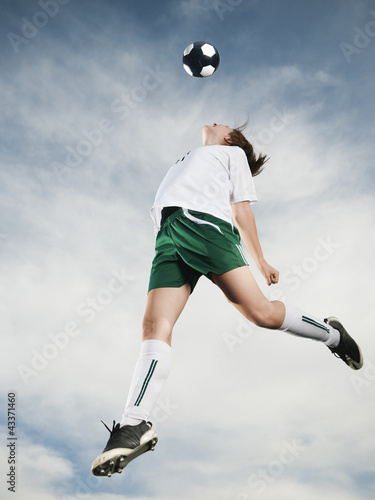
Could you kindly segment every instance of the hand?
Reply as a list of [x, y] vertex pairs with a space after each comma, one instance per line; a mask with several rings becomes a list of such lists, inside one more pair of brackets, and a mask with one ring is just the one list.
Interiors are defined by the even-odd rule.
[[261, 272], [265, 278], [267, 282], [268, 285], [274, 284], [278, 283], [279, 279], [279, 271], [278, 271], [270, 265], [264, 260], [263, 260], [258, 267]]

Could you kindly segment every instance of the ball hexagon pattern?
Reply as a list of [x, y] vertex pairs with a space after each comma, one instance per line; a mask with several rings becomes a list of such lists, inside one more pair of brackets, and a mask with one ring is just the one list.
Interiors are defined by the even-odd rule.
[[218, 69], [220, 62], [220, 56], [218, 51], [213, 45], [203, 41], [197, 41], [187, 46], [183, 54], [183, 66], [185, 70], [189, 75], [202, 78], [210, 76]]

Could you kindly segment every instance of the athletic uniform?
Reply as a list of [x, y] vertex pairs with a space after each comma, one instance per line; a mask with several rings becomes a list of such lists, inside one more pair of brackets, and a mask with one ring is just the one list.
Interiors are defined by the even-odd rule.
[[[231, 212], [231, 204], [246, 201], [253, 203], [258, 201], [253, 180], [244, 151], [236, 146], [212, 145], [198, 148], [189, 152], [170, 169], [158, 189], [151, 212], [157, 234], [154, 259], [150, 277], [149, 290], [161, 287], [179, 287], [188, 282], [193, 290], [200, 276], [204, 275], [211, 279], [211, 273], [222, 274], [235, 268], [248, 265], [241, 245], [239, 232], [233, 224]], [[163, 210], [167, 212], [173, 206], [173, 212], [162, 222]]]
[[[247, 264], [241, 245], [239, 232], [232, 223], [231, 204], [245, 201], [253, 203], [257, 200], [254, 184], [245, 154], [238, 146], [211, 145], [195, 149], [179, 160], [167, 173], [157, 192], [151, 212], [157, 234], [155, 248], [155, 254], [150, 275], [149, 290], [164, 287], [179, 287], [189, 282], [192, 291], [201, 275], [211, 278], [212, 273], [221, 274]], [[92, 474], [100, 476], [109, 476], [115, 472], [119, 473], [132, 460], [148, 450], [153, 450], [158, 439], [149, 418], [171, 367], [171, 347], [161, 340], [151, 339], [142, 342], [140, 354], [136, 364], [121, 422], [113, 425], [107, 445], [92, 465]], [[356, 370], [362, 367], [363, 359], [359, 347], [336, 318], [330, 317], [324, 320], [305, 313], [293, 305], [285, 303], [285, 319], [279, 330], [322, 342], [351, 368]]]

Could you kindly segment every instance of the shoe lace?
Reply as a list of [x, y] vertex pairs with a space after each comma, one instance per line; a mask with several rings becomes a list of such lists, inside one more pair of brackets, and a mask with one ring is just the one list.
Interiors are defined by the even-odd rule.
[[115, 420], [113, 421], [112, 430], [101, 420], [101, 421], [103, 424], [107, 429], [110, 433], [110, 439], [120, 428], [120, 424], [118, 423], [116, 424]]

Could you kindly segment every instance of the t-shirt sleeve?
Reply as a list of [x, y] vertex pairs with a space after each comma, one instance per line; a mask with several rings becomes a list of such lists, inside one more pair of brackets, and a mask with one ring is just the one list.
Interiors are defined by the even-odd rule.
[[229, 166], [231, 185], [230, 204], [246, 201], [253, 203], [257, 201], [257, 198], [254, 181], [248, 164], [245, 152], [240, 148], [236, 146], [230, 146], [234, 149], [230, 153], [230, 161]]

